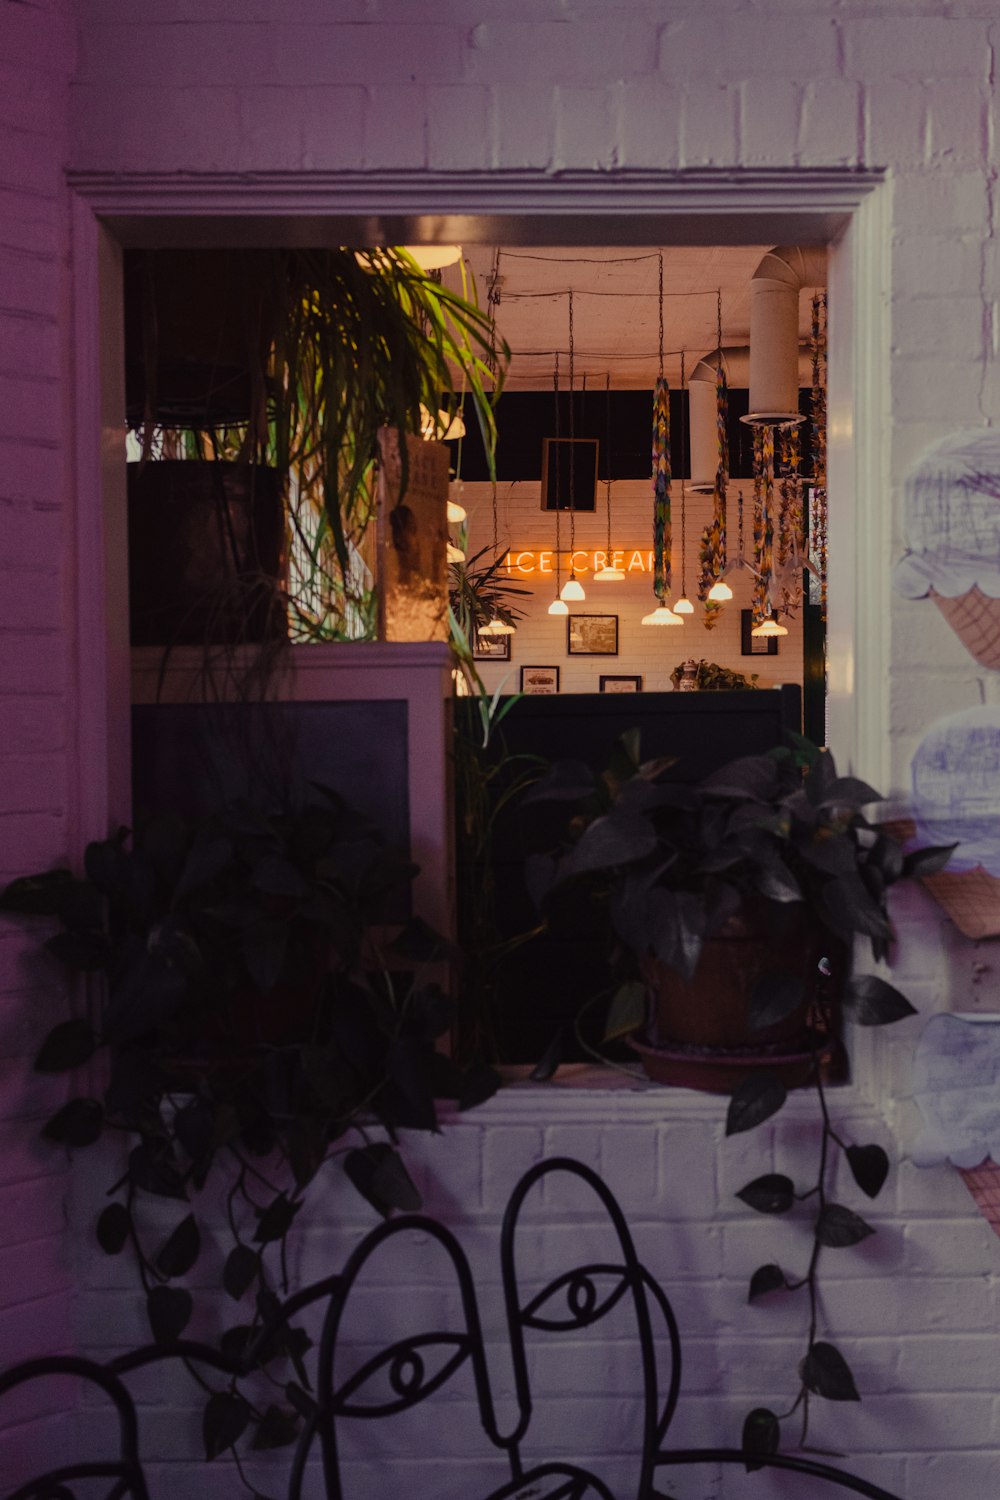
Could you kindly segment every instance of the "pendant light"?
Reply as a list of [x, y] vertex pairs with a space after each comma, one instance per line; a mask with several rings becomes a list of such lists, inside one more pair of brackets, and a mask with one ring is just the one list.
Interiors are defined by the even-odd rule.
[[610, 390], [610, 372], [606, 373], [606, 423], [607, 429], [605, 459], [605, 465], [607, 540], [606, 562], [601, 568], [595, 571], [594, 583], [622, 582], [626, 576], [623, 570], [613, 565], [611, 513], [611, 487], [612, 483], [611, 442], [612, 428]]
[[[716, 310], [717, 314], [716, 339], [717, 360], [716, 381], [716, 412], [717, 464], [713, 492], [713, 519], [706, 536], [710, 553], [716, 553], [710, 565], [718, 575], [704, 596], [707, 602], [720, 604], [733, 599], [733, 591], [725, 581], [725, 575], [729, 570], [726, 554], [727, 546], [727, 495], [729, 475], [729, 448], [727, 427], [728, 409], [728, 384], [724, 362], [722, 338], [722, 295], [721, 288], [717, 290]], [[742, 507], [740, 513], [740, 546], [742, 554]]]
[[706, 598], [714, 602], [724, 602], [733, 599], [733, 590], [721, 579], [710, 587]]
[[683, 618], [668, 607], [666, 601], [670, 580], [670, 553], [671, 547], [670, 512], [669, 393], [669, 388], [664, 374], [663, 279], [663, 250], [659, 254], [659, 371], [654, 398], [653, 425], [653, 522], [654, 590], [657, 604], [653, 611], [642, 618], [641, 623], [648, 626], [684, 625]]
[[[684, 471], [686, 466], [685, 439], [687, 424], [682, 421], [681, 432], [682, 451], [681, 458], [681, 596], [673, 606], [674, 614], [679, 615], [690, 615], [694, 613], [694, 606], [687, 596], [686, 581], [686, 480]], [[683, 402], [685, 387], [685, 351], [681, 350], [681, 397]]]
[[[498, 248], [494, 265], [494, 273], [488, 295], [490, 310], [490, 331], [491, 369], [495, 381], [496, 363], [496, 342], [495, 307], [500, 298], [495, 293], [495, 289], [499, 257]], [[478, 630], [479, 635], [502, 637], [516, 633], [516, 625], [500, 616], [495, 607], [492, 618]], [[494, 472], [491, 492], [494, 560], [499, 556], [497, 484]]]
[[[568, 605], [561, 596], [561, 520], [560, 467], [557, 448], [556, 453], [555, 477], [556, 544], [555, 548], [556, 566], [556, 596], [550, 604], [547, 613], [553, 616], [569, 615]], [[560, 436], [559, 377], [559, 353], [557, 350], [553, 378], [554, 401], [555, 411], [555, 437], [557, 444]]]
[[576, 576], [573, 564], [575, 555], [575, 496], [574, 391], [575, 357], [573, 291], [569, 290], [568, 295], [569, 386], [569, 490], [570, 534], [570, 573], [567, 581], [560, 591], [560, 599], [566, 602], [580, 602], [586, 598], [585, 591]]
[[766, 619], [760, 624], [751, 629], [751, 636], [759, 638], [766, 638], [784, 636], [789, 634], [788, 629], [780, 623], [776, 617], [772, 616]]

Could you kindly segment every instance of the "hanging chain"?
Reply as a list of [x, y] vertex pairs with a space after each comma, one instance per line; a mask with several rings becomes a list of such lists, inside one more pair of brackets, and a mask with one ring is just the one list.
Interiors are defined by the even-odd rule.
[[662, 380], [664, 376], [664, 274], [663, 253], [661, 249], [658, 254], [658, 317], [659, 321], [658, 336], [659, 376]]
[[560, 592], [561, 560], [561, 509], [559, 443], [561, 427], [560, 420], [560, 402], [559, 353], [557, 350], [553, 378], [555, 413], [555, 446], [549, 450], [550, 476], [554, 454], [555, 468], [556, 549], [556, 598]]
[[739, 488], [737, 492], [738, 524], [738, 555], [741, 560], [745, 560], [744, 529], [744, 498], [742, 488]]
[[571, 289], [568, 294], [569, 381], [569, 471], [570, 549], [570, 573], [573, 574], [573, 555], [575, 548], [575, 485], [574, 402], [575, 343], [574, 336], [574, 295]]
[[[681, 596], [685, 599], [687, 595], [686, 582], [686, 487], [685, 470], [687, 466], [687, 437], [689, 417], [688, 413], [688, 420], [681, 419], [681, 589]], [[682, 349], [680, 360], [680, 393], [682, 405], [686, 388], [685, 353]]]
[[489, 309], [489, 337], [488, 368], [495, 389], [497, 374], [496, 312], [501, 299], [499, 283], [499, 272], [501, 251], [497, 246], [495, 253], [487, 295], [487, 301]]
[[610, 391], [610, 370], [606, 375], [606, 420], [607, 430], [606, 453], [606, 474], [605, 478], [606, 488], [607, 537], [608, 568], [612, 567], [611, 506], [611, 448], [612, 426]]

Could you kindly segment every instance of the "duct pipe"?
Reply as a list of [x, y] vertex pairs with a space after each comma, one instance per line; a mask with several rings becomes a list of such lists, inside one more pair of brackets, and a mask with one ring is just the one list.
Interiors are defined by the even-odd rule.
[[819, 247], [774, 247], [762, 259], [752, 275], [750, 291], [750, 408], [745, 421], [753, 425], [771, 425], [799, 422], [798, 401], [798, 319], [799, 293], [804, 286], [826, 286], [826, 250]]
[[[698, 494], [713, 491], [719, 458], [717, 425], [716, 386], [719, 351], [713, 350], [702, 358], [692, 371], [688, 380], [689, 403], [689, 440], [691, 460], [691, 477], [689, 488]], [[750, 380], [750, 346], [744, 345], [722, 349], [722, 358], [728, 386], [732, 389], [746, 387]], [[796, 406], [798, 385], [810, 383], [811, 367], [808, 354], [797, 350], [796, 373]]]

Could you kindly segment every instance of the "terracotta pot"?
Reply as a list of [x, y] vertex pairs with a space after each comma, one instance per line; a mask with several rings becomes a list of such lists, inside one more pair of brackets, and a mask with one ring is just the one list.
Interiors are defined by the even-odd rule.
[[275, 469], [225, 463], [170, 460], [128, 465], [130, 618], [132, 645], [189, 645], [254, 643], [283, 636], [288, 628], [278, 592], [284, 569], [283, 476]]

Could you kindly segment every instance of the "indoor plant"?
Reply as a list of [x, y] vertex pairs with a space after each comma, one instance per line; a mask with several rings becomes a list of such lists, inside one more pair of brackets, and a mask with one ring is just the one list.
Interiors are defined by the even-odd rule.
[[[812, 1394], [836, 1400], [859, 1399], [850, 1369], [839, 1349], [817, 1336], [817, 1267], [821, 1249], [851, 1246], [873, 1232], [862, 1217], [829, 1196], [835, 1148], [842, 1150], [856, 1185], [873, 1198], [884, 1185], [890, 1162], [881, 1145], [848, 1143], [831, 1123], [821, 1064], [842, 1015], [862, 1025], [884, 1025], [914, 1013], [907, 999], [876, 973], [849, 973], [853, 942], [867, 936], [875, 961], [886, 958], [893, 937], [886, 895], [891, 884], [941, 869], [952, 848], [904, 851], [889, 832], [868, 821], [861, 810], [880, 796], [857, 778], [838, 776], [833, 757], [799, 736], [766, 755], [738, 759], [693, 787], [663, 781], [673, 762], [641, 763], [636, 732], [623, 737], [613, 763], [600, 778], [581, 763], [558, 764], [524, 799], [566, 801], [574, 812], [561, 848], [531, 858], [526, 876], [543, 913], [549, 900], [574, 888], [607, 930], [615, 985], [607, 998], [606, 1039], [632, 1034], [663, 1080], [730, 1092], [726, 1134], [745, 1132], [775, 1115], [784, 1105], [789, 1085], [810, 1081], [815, 1085], [820, 1125], [817, 1180], [801, 1191], [783, 1174], [768, 1172], [746, 1184], [738, 1196], [757, 1212], [783, 1215], [805, 1201], [812, 1215], [812, 1248], [804, 1275], [794, 1278], [773, 1262], [760, 1266], [750, 1279], [749, 1300], [784, 1291], [805, 1290], [809, 1303], [808, 1345], [798, 1372], [798, 1388], [785, 1416], [800, 1412], [805, 1443]], [[777, 1448], [780, 1415], [758, 1407], [747, 1418], [742, 1439], [748, 1455]]]
[[[373, 469], [380, 426], [441, 439], [467, 391], [483, 429], [488, 456], [496, 446], [492, 407], [501, 389], [507, 349], [497, 352], [489, 321], [473, 301], [444, 287], [403, 249], [134, 252], [127, 274], [128, 415], [143, 461], [130, 466], [133, 619], [141, 640], [258, 639], [281, 629], [286, 601], [297, 638], [330, 638], [359, 631], [367, 619], [366, 533], [374, 504]], [[221, 578], [213, 592], [203, 579], [176, 588], [171, 574], [208, 551]], [[201, 326], [212, 310], [197, 293], [206, 281], [229, 293], [216, 297], [217, 324]], [[290, 600], [285, 601], [283, 537], [287, 534], [294, 576]], [[186, 301], [203, 310], [199, 319], [179, 319]], [[404, 502], [408, 462], [404, 443], [402, 453]], [[178, 295], [178, 283], [191, 289], [191, 298]], [[176, 558], [173, 568], [163, 569], [163, 556]]]
[[[103, 1137], [127, 1142], [95, 1231], [104, 1252], [133, 1254], [155, 1339], [177, 1340], [193, 1315], [193, 1295], [182, 1283], [200, 1260], [206, 1219], [223, 1199], [231, 1237], [220, 1280], [234, 1304], [252, 1302], [220, 1340], [229, 1353], [242, 1350], [287, 1284], [287, 1245], [309, 1192], [335, 1157], [357, 1189], [381, 1213], [420, 1207], [420, 1197], [398, 1148], [398, 1128], [437, 1129], [435, 1098], [455, 1098], [463, 1108], [489, 1096], [498, 1081], [489, 1068], [460, 1069], [434, 1047], [453, 1021], [453, 1005], [432, 978], [448, 947], [417, 919], [380, 944], [387, 896], [409, 882], [414, 869], [334, 793], [322, 791], [315, 802], [279, 813], [243, 802], [193, 823], [157, 817], [136, 833], [89, 845], [82, 878], [62, 869], [14, 881], [0, 897], [0, 909], [26, 917], [57, 918], [61, 928], [44, 945], [68, 969], [100, 979], [103, 994], [94, 1018], [63, 1021], [45, 1038], [34, 1064], [39, 1072], [67, 1071], [88, 1064], [99, 1048], [108, 1062], [101, 1094], [74, 1097], [44, 1126], [43, 1135], [59, 1145], [87, 1148]], [[293, 1381], [283, 1402], [264, 1411], [236, 1388], [210, 1392], [209, 1405], [225, 1393], [229, 1418], [227, 1447], [249, 1424], [256, 1447], [292, 1441], [309, 1399]], [[173, 1227], [143, 1212], [151, 1197], [177, 1206]], [[297, 1330], [282, 1351], [298, 1370], [305, 1332]]]

